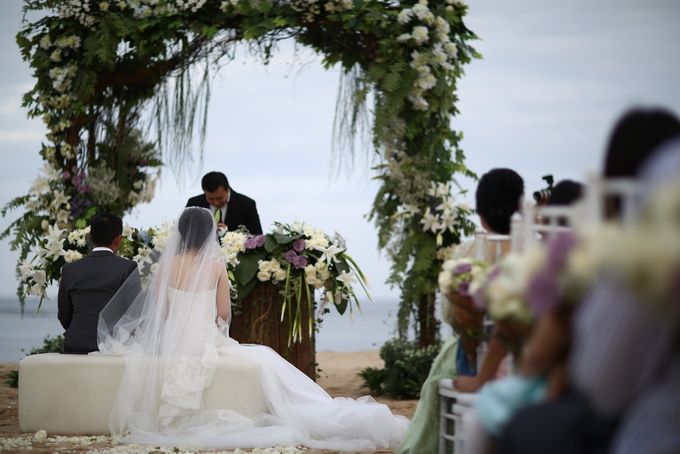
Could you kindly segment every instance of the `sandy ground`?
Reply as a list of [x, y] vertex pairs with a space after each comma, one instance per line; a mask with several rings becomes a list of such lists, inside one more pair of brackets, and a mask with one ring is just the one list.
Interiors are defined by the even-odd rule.
[[[383, 365], [377, 351], [343, 353], [335, 352], [317, 352], [317, 361], [322, 372], [318, 382], [329, 394], [335, 397], [358, 397], [368, 394], [367, 390], [361, 386], [362, 380], [356, 374], [365, 367], [382, 367]], [[61, 452], [85, 452], [93, 450], [105, 450], [112, 446], [109, 440], [104, 440], [85, 446], [81, 446], [67, 440], [56, 442], [52, 441], [43, 443], [33, 441], [29, 444], [26, 440], [34, 434], [22, 434], [18, 426], [17, 403], [17, 390], [9, 387], [4, 382], [4, 377], [10, 371], [18, 368], [18, 364], [0, 364], [0, 438], [9, 439], [17, 439], [19, 445], [23, 439], [23, 447], [14, 449], [3, 449], [0, 445], [0, 451], [5, 452], [36, 453]], [[378, 401], [387, 404], [395, 414], [403, 415], [410, 418], [414, 413], [417, 401], [413, 400], [399, 401], [381, 397], [376, 397]], [[336, 451], [326, 451], [306, 450], [309, 454], [324, 453], [332, 453]], [[391, 450], [377, 451], [377, 453], [391, 453]]]

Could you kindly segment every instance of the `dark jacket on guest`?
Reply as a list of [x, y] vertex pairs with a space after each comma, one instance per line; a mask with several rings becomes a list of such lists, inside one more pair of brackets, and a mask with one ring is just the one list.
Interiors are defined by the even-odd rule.
[[134, 273], [138, 282], [137, 266], [135, 262], [122, 258], [108, 251], [99, 250], [91, 253], [87, 256], [75, 262], [64, 264], [58, 295], [58, 318], [65, 330], [64, 338], [64, 353], [84, 354], [98, 350], [97, 341], [97, 327], [99, 314], [129, 276]]
[[[237, 230], [241, 224], [245, 226], [251, 234], [262, 234], [262, 229], [255, 201], [247, 196], [238, 193], [230, 189], [230, 196], [229, 201], [226, 206], [226, 218], [224, 223], [229, 231]], [[190, 198], [185, 207], [196, 207], [211, 208], [204, 194]]]

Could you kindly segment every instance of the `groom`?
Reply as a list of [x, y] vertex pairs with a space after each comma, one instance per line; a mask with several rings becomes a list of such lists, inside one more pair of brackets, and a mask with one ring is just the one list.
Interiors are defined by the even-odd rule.
[[190, 198], [185, 207], [201, 207], [210, 209], [219, 227], [232, 231], [237, 229], [242, 225], [246, 227], [251, 234], [262, 234], [262, 230], [256, 204], [254, 200], [231, 189], [227, 178], [222, 172], [209, 172], [203, 177], [201, 182], [203, 194]]
[[115, 255], [121, 243], [123, 227], [121, 218], [109, 213], [96, 215], [92, 220], [90, 227], [90, 239], [95, 246], [89, 255], [77, 261], [65, 264], [62, 269], [62, 276], [58, 293], [58, 319], [65, 330], [63, 353], [84, 354], [98, 350], [97, 341], [97, 326], [100, 312], [119, 289], [129, 276], [133, 275], [131, 295], [140, 289], [136, 262]]

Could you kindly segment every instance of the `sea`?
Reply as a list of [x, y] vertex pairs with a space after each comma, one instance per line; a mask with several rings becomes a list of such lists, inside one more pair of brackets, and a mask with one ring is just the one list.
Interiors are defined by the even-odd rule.
[[[355, 310], [351, 316], [348, 312], [341, 316], [333, 309], [325, 316], [319, 333], [317, 333], [316, 346], [317, 351], [331, 351], [344, 352], [377, 350], [388, 340], [395, 337], [398, 301], [389, 299], [377, 299], [373, 302], [362, 303], [360, 312]], [[37, 310], [38, 302], [34, 300], [27, 300], [23, 313], [16, 297], [0, 297], [0, 362], [18, 362], [31, 349], [42, 345], [45, 336], [62, 334], [63, 330], [57, 319], [56, 297], [44, 300], [41, 307]], [[450, 328], [442, 323], [442, 336], [446, 339], [450, 334]]]

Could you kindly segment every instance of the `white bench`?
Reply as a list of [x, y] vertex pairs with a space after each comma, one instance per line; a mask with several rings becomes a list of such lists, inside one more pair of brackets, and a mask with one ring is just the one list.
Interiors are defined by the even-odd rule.
[[[123, 375], [126, 360], [122, 357], [98, 355], [70, 355], [49, 353], [25, 357], [19, 364], [19, 391], [18, 403], [19, 425], [22, 432], [34, 432], [44, 428], [48, 433], [89, 435], [109, 434], [108, 421]], [[212, 384], [204, 393], [204, 408], [230, 409], [249, 417], [268, 412], [261, 388], [257, 364], [244, 359], [225, 358], [219, 360]]]

